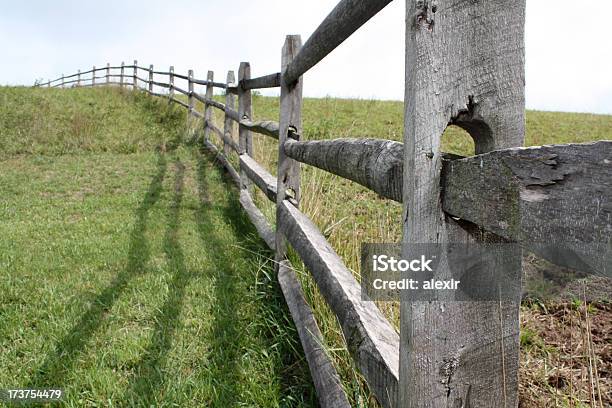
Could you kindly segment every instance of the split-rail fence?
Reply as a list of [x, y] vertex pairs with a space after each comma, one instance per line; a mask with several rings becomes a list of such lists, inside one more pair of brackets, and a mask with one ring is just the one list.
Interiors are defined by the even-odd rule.
[[[165, 98], [188, 109], [189, 115], [203, 119], [203, 144], [216, 155], [240, 189], [240, 202], [266, 244], [275, 252], [280, 283], [306, 355], [321, 407], [349, 407], [339, 377], [321, 345], [323, 338], [297, 278], [286, 258], [287, 243], [299, 254], [340, 323], [348, 347], [375, 397], [385, 407], [514, 407], [518, 406], [519, 302], [402, 302], [399, 335], [373, 302], [362, 300], [360, 284], [311, 220], [300, 209], [300, 163], [315, 166], [368, 187], [384, 198], [404, 203], [402, 251], [407, 251], [411, 243], [476, 242], [493, 239], [504, 243], [562, 242], [584, 249], [584, 244], [603, 243], [609, 246], [611, 230], [612, 141], [522, 148], [525, 130], [524, 81], [524, 40], [525, 0], [466, 1], [462, 0], [406, 0], [405, 143], [379, 139], [302, 140], [302, 76], [392, 0], [341, 0], [303, 46], [299, 35], [287, 35], [282, 51], [281, 71], [252, 79], [250, 63], [241, 62], [237, 77], [229, 70], [225, 82], [215, 82], [212, 70], [205, 80], [195, 78], [191, 69], [186, 75], [133, 64], [95, 68], [38, 85], [50, 87], [116, 85], [141, 88], [152, 95]], [[449, 124], [464, 128], [474, 139], [476, 156], [462, 158], [443, 154], [440, 148], [441, 135]], [[253, 119], [250, 90], [280, 86], [280, 112], [278, 121]], [[279, 140], [277, 178], [253, 159], [252, 133]], [[254, 184], [276, 205], [276, 231], [271, 227], [250, 196]], [[212, 108], [224, 112], [223, 129], [212, 122]], [[213, 100], [213, 88], [225, 89], [225, 104]], [[233, 152], [239, 156], [239, 172], [227, 159]], [[222, 151], [211, 142], [211, 133], [224, 142]], [[204, 113], [195, 110], [195, 100], [205, 103]], [[232, 136], [234, 123], [239, 125], [238, 142]], [[205, 94], [194, 92], [194, 85], [206, 86]], [[186, 81], [185, 89], [175, 85], [176, 80]], [[176, 93], [185, 94], [187, 103], [175, 97]]]

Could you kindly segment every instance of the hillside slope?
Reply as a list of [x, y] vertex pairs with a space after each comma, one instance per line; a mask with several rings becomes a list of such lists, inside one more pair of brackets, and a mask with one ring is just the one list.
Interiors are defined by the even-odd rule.
[[[299, 344], [274, 280], [269, 255], [240, 211], [236, 193], [208, 154], [201, 156], [197, 148], [185, 144], [201, 124], [187, 129], [184, 110], [141, 94], [113, 89], [54, 89], [0, 88], [0, 314], [8, 329], [0, 332], [0, 346], [9, 351], [0, 355], [0, 384], [32, 386], [55, 379], [66, 386], [74, 405], [109, 399], [114, 403], [170, 404], [253, 405], [311, 406], [316, 403]], [[579, 299], [558, 305], [534, 300], [522, 306], [521, 406], [585, 406], [593, 390], [585, 371], [594, 365], [599, 372], [597, 391], [610, 400], [612, 362], [609, 345], [612, 310], [608, 304], [585, 304]], [[381, 198], [356, 184], [308, 166], [303, 166], [301, 209], [313, 219], [351, 269], [358, 272], [361, 242], [394, 242], [401, 237], [401, 205]], [[403, 132], [403, 106], [402, 102], [305, 98], [304, 103], [304, 140], [368, 136], [401, 141]], [[528, 111], [526, 145], [592, 141], [612, 138], [612, 116]], [[305, 271], [299, 275], [353, 406], [376, 406], [344, 345], [337, 322]], [[254, 135], [255, 157], [275, 175], [278, 142]], [[469, 156], [474, 145], [465, 132], [451, 126], [443, 137], [444, 150]], [[253, 101], [255, 118], [278, 120], [278, 98], [255, 96]], [[378, 305], [396, 326], [399, 320], [397, 304], [389, 302]], [[257, 201], [272, 222], [275, 208], [258, 192]], [[147, 400], [135, 401], [142, 392], [151, 394]], [[215, 111], [217, 124], [224, 123]]]
[[185, 113], [163, 102], [115, 89], [81, 89], [61, 90], [0, 88], [0, 144], [3, 150], [0, 167], [0, 385], [13, 388], [61, 387], [65, 392], [65, 406], [314, 406], [316, 401], [303, 355], [279, 290], [274, 282], [270, 257], [241, 209], [236, 192], [225, 184], [223, 174], [209, 155], [201, 155], [197, 148], [178, 144], [185, 134]]

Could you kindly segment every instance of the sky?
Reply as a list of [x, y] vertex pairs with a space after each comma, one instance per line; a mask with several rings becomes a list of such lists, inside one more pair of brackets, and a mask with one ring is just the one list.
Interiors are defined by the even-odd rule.
[[[0, 0], [0, 49], [2, 53], [0, 68], [0, 85], [32, 85], [36, 79], [53, 79], [95, 66], [118, 65], [123, 61], [130, 65], [135, 58], [143, 67], [154, 63], [155, 69], [166, 70], [171, 64], [179, 74], [193, 68], [196, 78], [206, 78], [206, 70], [215, 70], [215, 80], [224, 81], [229, 68], [237, 72], [240, 61], [250, 61], [253, 77], [278, 72], [280, 68], [280, 52], [286, 34], [300, 34], [304, 42], [339, 0], [184, 0], [78, 1]], [[612, 0], [527, 0], [526, 43], [526, 104], [528, 109], [612, 114], [612, 24], [609, 19], [612, 14]], [[402, 100], [404, 91], [404, 42], [405, 0], [395, 0], [304, 76], [304, 96]], [[278, 90], [267, 90], [264, 94], [278, 94]]]

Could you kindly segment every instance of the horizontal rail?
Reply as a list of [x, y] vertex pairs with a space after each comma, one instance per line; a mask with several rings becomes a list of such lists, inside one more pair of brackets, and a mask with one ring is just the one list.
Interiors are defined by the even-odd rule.
[[240, 202], [258, 232], [259, 236], [263, 239], [271, 250], [275, 250], [275, 233], [264, 216], [254, 203], [247, 189], [240, 189]]
[[227, 86], [226, 84], [222, 83], [215, 82], [207, 80], [201, 80], [193, 78], [191, 80], [194, 84], [205, 85], [211, 85], [214, 87], [222, 88], [226, 88]]
[[160, 71], [153, 71], [153, 74], [158, 75], [168, 75], [172, 74], [170, 72]]
[[251, 181], [260, 188], [260, 189], [267, 197], [271, 202], [276, 202], [277, 188], [277, 179], [273, 176], [264, 168], [252, 158], [246, 154], [240, 154], [240, 167]]
[[241, 182], [240, 176], [236, 171], [228, 160], [219, 150], [216, 146], [206, 139], [204, 142], [204, 146], [216, 155], [216, 159], [223, 165], [230, 175], [235, 184], [239, 187]]
[[178, 91], [178, 92], [188, 96], [190, 95], [190, 92], [174, 85], [170, 85], [169, 87], [170, 89]]
[[186, 75], [176, 73], [172, 73], [172, 74], [175, 78], [179, 78], [185, 80], [189, 80], [189, 77]]
[[242, 80], [239, 85], [242, 89], [246, 90], [255, 89], [267, 88], [280, 87], [280, 73], [275, 73], [268, 75], [264, 76], [255, 78]]
[[292, 204], [285, 200], [277, 208], [277, 226], [298, 254], [312, 275], [321, 293], [340, 322], [347, 345], [358, 365], [370, 388], [383, 406], [395, 406], [394, 401], [397, 390], [399, 363], [399, 336], [377, 307], [374, 302], [361, 300], [361, 287], [351, 272], [346, 267], [339, 256], [312, 222]]
[[324, 20], [306, 42], [298, 54], [283, 72], [283, 81], [288, 85], [294, 83], [301, 76], [320, 61], [356, 31], [360, 27], [392, 1], [393, 0], [342, 0]]
[[297, 161], [314, 166], [358, 183], [372, 190], [381, 196], [402, 203], [403, 155], [403, 144], [393, 141], [374, 139], [350, 139], [320, 140], [318, 141], [296, 141], [289, 138], [284, 145], [284, 151], [286, 155]]
[[240, 155], [241, 153], [239, 146], [233, 139], [229, 137], [221, 130], [213, 124], [211, 123], [206, 123], [206, 126], [212, 130], [213, 132], [217, 134], [219, 138], [231, 147], [234, 151]]
[[225, 112], [227, 110], [226, 109], [225, 105], [219, 102], [209, 99], [202, 95], [194, 92], [193, 91], [192, 95], [194, 98], [203, 103], [206, 105], [209, 105], [214, 107]]
[[[150, 80], [146, 79], [136, 76], [136, 79], [146, 83], [149, 83], [149, 81]], [[106, 77], [101, 77], [104, 78]]]
[[[188, 109], [189, 109], [189, 105], [177, 99], [172, 99], [172, 102], [176, 103]], [[191, 112], [194, 113], [194, 111]]]
[[[192, 115], [197, 117], [198, 118], [202, 119], [204, 118], [204, 114], [200, 113], [201, 112], [194, 110], [196, 109], [192, 109], [190, 112]], [[187, 109], [189, 109], [188, 105], [186, 105]], [[185, 106], [184, 104], [183, 106]]]
[[340, 378], [328, 356], [323, 346], [323, 336], [317, 324], [311, 308], [305, 299], [301, 285], [295, 273], [290, 266], [289, 261], [285, 260], [279, 263], [278, 280], [296, 328], [308, 363], [318, 399], [321, 408], [351, 408], [342, 386]]
[[161, 82], [154, 81], [150, 81], [150, 83], [156, 86], [162, 87], [165, 88], [170, 88], [170, 84], [165, 83]]
[[253, 122], [247, 119], [239, 120], [239, 125], [244, 127], [254, 132], [261, 134], [266, 135], [278, 140], [279, 136], [279, 126], [278, 122], [270, 121], [263, 121]]

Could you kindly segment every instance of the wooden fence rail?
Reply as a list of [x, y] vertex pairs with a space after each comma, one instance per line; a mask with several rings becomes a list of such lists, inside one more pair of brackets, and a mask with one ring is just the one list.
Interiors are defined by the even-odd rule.
[[[285, 252], [288, 243], [296, 250], [340, 323], [347, 346], [376, 398], [385, 407], [516, 407], [518, 403], [518, 304], [510, 302], [401, 303], [401, 332], [399, 336], [372, 301], [363, 300], [359, 283], [311, 220], [300, 211], [300, 163], [311, 165], [365, 186], [385, 198], [403, 203], [404, 251], [413, 243], [475, 242], [486, 233], [503, 240], [525, 244], [556, 241], [561, 233], [569, 248], [595, 270], [606, 269], [605, 256], [584, 246], [596, 242], [609, 249], [611, 226], [612, 142], [520, 148], [524, 133], [524, 45], [524, 0], [506, 0], [502, 6], [455, 0], [440, 1], [406, 0], [407, 60], [404, 143], [374, 138], [302, 141], [302, 76], [392, 0], [341, 0], [302, 47], [300, 36], [286, 36], [279, 72], [252, 78], [250, 63], [241, 62], [237, 77], [229, 70], [225, 83], [215, 82], [212, 70], [204, 80], [178, 73], [133, 65], [106, 66], [63, 77], [37, 85], [51, 87], [112, 85], [129, 86], [188, 108], [189, 115], [203, 119], [203, 145], [214, 153], [241, 191], [239, 201], [268, 247], [275, 251], [279, 280], [304, 349], [322, 407], [349, 407], [336, 371], [321, 346], [323, 338]], [[464, 127], [475, 140], [477, 156], [463, 158], [440, 152], [440, 137], [449, 123]], [[279, 121], [253, 119], [250, 90], [281, 87]], [[277, 175], [273, 176], [253, 158], [252, 133], [268, 136], [279, 140]], [[253, 202], [251, 189], [257, 187], [276, 205], [276, 231]], [[223, 129], [213, 124], [212, 107], [224, 113]], [[213, 99], [213, 87], [225, 90], [225, 104]], [[238, 156], [239, 170], [235, 169], [228, 158], [232, 153]], [[214, 134], [223, 144], [221, 151], [209, 138]], [[195, 110], [195, 100], [204, 103], [204, 112]], [[125, 68], [133, 70], [130, 83], [126, 82]], [[197, 93], [193, 85], [206, 86], [205, 94]], [[175, 91], [187, 96], [187, 103], [175, 97]], [[238, 126], [238, 141], [232, 137], [234, 123]], [[175, 80], [187, 81], [184, 88], [175, 85]], [[154, 77], [168, 77], [167, 83]]]

